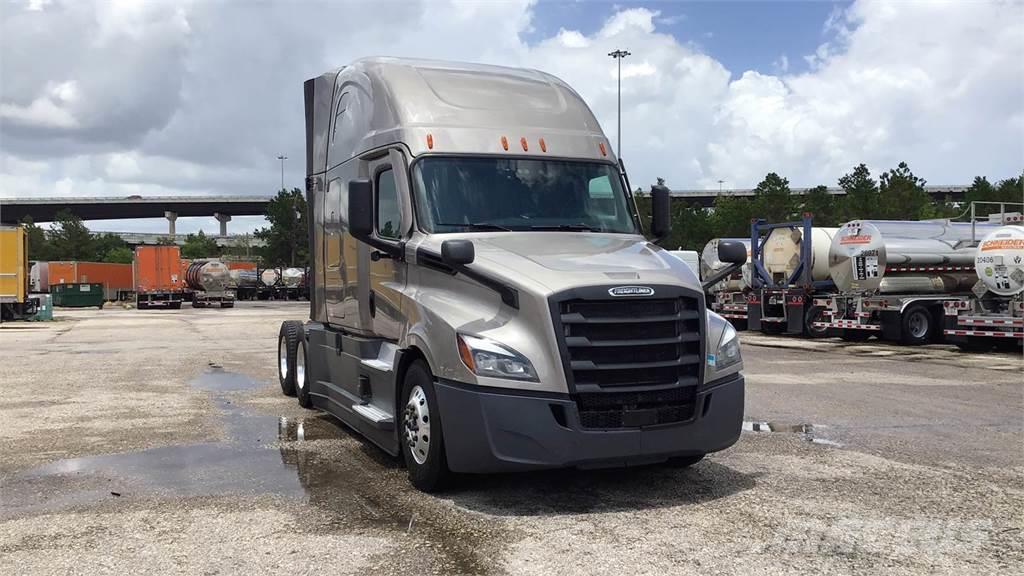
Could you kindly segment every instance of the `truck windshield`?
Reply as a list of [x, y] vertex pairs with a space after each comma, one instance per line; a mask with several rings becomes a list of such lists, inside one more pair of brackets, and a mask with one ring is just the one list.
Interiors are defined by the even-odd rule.
[[547, 230], [639, 233], [616, 169], [613, 165], [591, 162], [503, 158], [476, 158], [428, 157], [416, 162], [413, 176], [420, 227], [430, 233], [477, 231]]

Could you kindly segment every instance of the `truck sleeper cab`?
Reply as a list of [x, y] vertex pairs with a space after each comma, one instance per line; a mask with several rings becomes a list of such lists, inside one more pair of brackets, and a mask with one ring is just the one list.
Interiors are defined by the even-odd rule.
[[[301, 405], [331, 413], [389, 453], [403, 456], [414, 486], [429, 491], [441, 487], [447, 472], [483, 473], [563, 467], [621, 466], [680, 458], [685, 465], [733, 444], [740, 436], [744, 391], [738, 339], [726, 320], [706, 310], [700, 283], [685, 263], [645, 239], [625, 176], [589, 108], [571, 88], [553, 76], [532, 70], [390, 58], [365, 59], [305, 82], [307, 179], [310, 231], [310, 321], [282, 323], [278, 351], [282, 392], [297, 396]], [[654, 234], [667, 233], [668, 193], [664, 188], [654, 193]], [[746, 249], [738, 245], [723, 252], [738, 264], [746, 260]]]

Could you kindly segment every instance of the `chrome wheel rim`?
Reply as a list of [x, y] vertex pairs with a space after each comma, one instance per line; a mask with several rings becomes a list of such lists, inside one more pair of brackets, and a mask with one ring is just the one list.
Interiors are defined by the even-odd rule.
[[419, 386], [415, 386], [410, 392], [404, 414], [405, 440], [412, 456], [416, 463], [421, 465], [426, 462], [429, 452], [429, 410], [427, 400], [423, 389]]
[[300, 341], [297, 346], [296, 355], [296, 384], [299, 389], [304, 389], [305, 385], [305, 363], [304, 344]]
[[908, 324], [911, 334], [915, 338], [921, 338], [926, 335], [928, 328], [928, 322], [923, 313], [918, 312], [913, 314], [909, 319]]
[[283, 381], [287, 379], [288, 372], [287, 349], [287, 345], [286, 338], [282, 337], [279, 340], [279, 375], [281, 380]]

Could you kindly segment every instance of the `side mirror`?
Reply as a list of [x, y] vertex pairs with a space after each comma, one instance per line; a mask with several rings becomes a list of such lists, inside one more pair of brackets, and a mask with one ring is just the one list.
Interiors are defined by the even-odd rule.
[[745, 264], [748, 258], [746, 246], [742, 243], [730, 240], [720, 240], [718, 244], [718, 257], [720, 261], [730, 264]]
[[671, 229], [670, 196], [670, 191], [665, 185], [655, 185], [651, 187], [652, 210], [652, 225], [651, 230], [656, 242], [667, 237], [670, 233]]
[[445, 240], [441, 246], [441, 251], [442, 259], [445, 263], [454, 268], [458, 268], [472, 263], [475, 259], [475, 248], [471, 241], [463, 239]]
[[372, 238], [374, 225], [373, 194], [371, 182], [366, 179], [357, 179], [349, 182], [348, 191], [348, 222], [351, 235], [358, 240], [369, 243]]

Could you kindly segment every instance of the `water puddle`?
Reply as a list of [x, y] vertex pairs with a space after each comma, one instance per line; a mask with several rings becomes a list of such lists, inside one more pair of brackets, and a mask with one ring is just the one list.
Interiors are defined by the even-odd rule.
[[262, 386], [260, 382], [244, 374], [227, 371], [221, 366], [212, 362], [208, 364], [208, 369], [190, 382], [191, 387], [211, 391], [236, 391], [253, 389]]
[[843, 446], [838, 442], [820, 437], [821, 432], [828, 426], [805, 423], [796, 424], [776, 422], [752, 421], [744, 421], [742, 427], [743, 431], [759, 433], [781, 433], [798, 434], [805, 440], [812, 443], [837, 447]]

